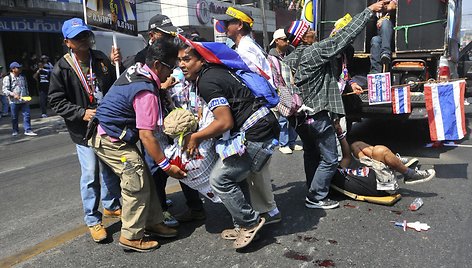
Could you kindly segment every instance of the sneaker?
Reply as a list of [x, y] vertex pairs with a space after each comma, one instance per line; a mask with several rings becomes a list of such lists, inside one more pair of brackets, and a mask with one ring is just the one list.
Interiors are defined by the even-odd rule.
[[42, 114], [41, 117], [43, 118], [47, 118], [49, 116], [46, 114]]
[[275, 216], [270, 216], [270, 215], [267, 211], [266, 213], [262, 213], [259, 215], [265, 219], [265, 225], [267, 225], [281, 222], [282, 218], [281, 214], [280, 212], [274, 215]]
[[121, 216], [122, 210], [120, 209], [114, 210], [114, 211], [106, 209], [103, 209], [103, 216], [109, 218], [121, 218]]
[[11, 115], [8, 113], [2, 113], [1, 116], [3, 117], [7, 117]]
[[179, 222], [172, 216], [170, 212], [166, 211], [163, 212], [164, 217], [164, 221], [163, 221], [166, 226], [171, 227], [175, 227], [179, 226]]
[[167, 198], [166, 199], [166, 203], [168, 207], [172, 206], [173, 205], [173, 201], [171, 199]]
[[206, 218], [206, 214], [204, 209], [200, 210], [196, 210], [188, 209], [183, 213], [175, 216], [176, 220], [180, 222], [188, 222], [205, 220]]
[[107, 235], [105, 227], [101, 224], [102, 223], [93, 226], [89, 226], [89, 230], [91, 234], [93, 241], [97, 242], [97, 243], [102, 241], [106, 239], [107, 237]]
[[31, 131], [25, 131], [25, 133], [24, 134], [28, 136], [37, 136], [37, 133], [34, 132], [30, 130]]
[[279, 151], [283, 153], [284, 154], [292, 154], [293, 152], [291, 148], [287, 146], [283, 147], [279, 147]]
[[303, 146], [298, 145], [294, 145], [293, 148], [290, 148], [294, 151], [302, 151], [303, 150]]
[[165, 238], [170, 238], [175, 237], [178, 235], [178, 231], [175, 229], [167, 226], [163, 223], [159, 223], [152, 226], [148, 227], [145, 228], [145, 233], [149, 234], [147, 235], [152, 235]]
[[415, 169], [415, 175], [409, 178], [405, 178], [405, 184], [415, 184], [425, 182], [431, 180], [435, 175], [435, 170], [433, 169], [423, 170]]
[[126, 249], [141, 252], [149, 252], [154, 250], [158, 248], [159, 247], [159, 243], [157, 241], [151, 240], [147, 238], [143, 238], [135, 240], [129, 240], [125, 238], [122, 236], [120, 236], [119, 243], [119, 245]]
[[414, 158], [408, 159], [410, 158], [403, 157], [399, 154], [397, 152], [396, 156], [402, 163], [404, 165], [407, 167], [409, 167], [413, 165], [414, 164], [418, 163], [420, 161], [416, 158]]
[[381, 57], [381, 63], [383, 68], [385, 68], [384, 71], [385, 72], [389, 72], [390, 70], [390, 65], [391, 59], [390, 55], [386, 54], [383, 54]]
[[339, 206], [339, 203], [326, 197], [325, 199], [318, 201], [313, 198], [309, 196], [307, 196], [305, 200], [305, 206], [309, 208], [320, 209], [331, 209], [335, 208]]
[[18, 136], [18, 132], [14, 131], [13, 133], [12, 131], [12, 136], [14, 137]]

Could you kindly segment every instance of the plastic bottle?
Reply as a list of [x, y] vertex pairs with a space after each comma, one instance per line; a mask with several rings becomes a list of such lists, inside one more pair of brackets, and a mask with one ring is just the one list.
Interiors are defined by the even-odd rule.
[[438, 80], [442, 81], [449, 80], [450, 76], [450, 70], [448, 60], [445, 56], [441, 56], [440, 58], [438, 70]]
[[275, 148], [279, 143], [277, 139], [273, 139], [271, 143], [270, 144], [266, 146], [261, 148], [255, 155], [253, 160], [252, 171], [256, 172], [260, 172], [265, 165], [273, 154]]
[[414, 211], [418, 210], [423, 204], [424, 203], [422, 199], [423, 198], [416, 198], [409, 206], [409, 210]]
[[134, 171], [134, 167], [133, 166], [130, 162], [128, 162], [126, 157], [124, 156], [123, 155], [120, 159], [123, 164], [123, 173], [132, 173]]

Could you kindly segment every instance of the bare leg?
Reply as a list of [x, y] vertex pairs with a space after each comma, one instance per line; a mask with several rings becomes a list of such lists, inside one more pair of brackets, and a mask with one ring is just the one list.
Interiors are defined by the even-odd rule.
[[388, 147], [382, 145], [378, 145], [374, 146], [368, 144], [361, 141], [356, 141], [351, 145], [351, 149], [354, 155], [360, 159], [360, 158], [364, 157], [368, 157], [383, 163], [394, 170], [404, 174], [408, 169], [395, 155]]
[[373, 149], [372, 154], [372, 158], [375, 160], [382, 162], [386, 165], [394, 170], [399, 172], [403, 174], [407, 172], [408, 168], [404, 165], [403, 164], [400, 159], [396, 157], [390, 149], [385, 146], [381, 145], [375, 145]]
[[363, 157], [366, 157], [373, 158], [372, 155], [372, 151], [373, 153], [374, 146], [368, 144], [361, 141], [357, 141], [351, 144], [351, 149], [353, 153], [353, 155], [359, 159]]

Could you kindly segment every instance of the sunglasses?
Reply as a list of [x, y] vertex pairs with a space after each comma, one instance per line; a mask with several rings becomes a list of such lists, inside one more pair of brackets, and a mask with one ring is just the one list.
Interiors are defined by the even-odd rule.
[[87, 39], [91, 37], [92, 36], [92, 32], [86, 31], [84, 31], [72, 38], [71, 39], [76, 41], [81, 40]]
[[160, 63], [170, 69], [170, 70], [174, 70], [177, 66], [176, 64], [171, 65], [162, 61], [160, 61]]

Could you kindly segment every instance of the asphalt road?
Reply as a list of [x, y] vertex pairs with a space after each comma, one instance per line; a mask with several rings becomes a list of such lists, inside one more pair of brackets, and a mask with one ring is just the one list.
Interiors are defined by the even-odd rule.
[[[402, 199], [391, 207], [355, 201], [337, 194], [332, 196], [341, 202], [340, 208], [326, 211], [305, 208], [303, 201], [306, 193], [301, 152], [285, 156], [276, 151], [271, 163], [275, 197], [283, 216], [283, 222], [262, 228], [259, 239], [241, 252], [233, 250], [230, 242], [222, 240], [218, 235], [222, 230], [231, 226], [231, 218], [222, 205], [206, 202], [207, 218], [204, 222], [181, 225], [178, 239], [160, 239], [161, 247], [152, 253], [125, 253], [118, 245], [120, 222], [107, 221], [110, 240], [102, 244], [93, 243], [84, 227], [79, 188], [80, 171], [74, 148], [58, 117], [45, 119], [35, 119], [33, 126], [39, 133], [38, 137], [11, 137], [7, 118], [0, 119], [0, 202], [1, 206], [0, 229], [0, 267], [14, 265], [18, 267], [135, 267], [330, 267], [472, 267], [469, 258], [472, 247], [471, 193], [472, 183], [469, 179], [472, 144], [468, 135], [458, 147], [425, 148], [426, 128], [417, 122], [401, 123], [370, 121], [355, 124], [349, 140], [363, 140], [372, 144], [384, 144], [406, 156], [418, 157], [423, 167], [435, 167], [438, 176], [430, 182], [416, 185], [400, 184]], [[398, 220], [419, 221], [429, 224], [431, 228], [428, 232], [405, 231], [389, 222]], [[175, 181], [170, 181], [168, 187], [174, 204], [170, 212], [181, 212], [184, 208], [183, 194], [175, 190]], [[424, 205], [416, 213], [406, 209], [415, 197], [423, 197]], [[472, 116], [472, 108], [466, 107], [466, 115], [469, 120]], [[468, 132], [472, 128], [468, 122]]]

